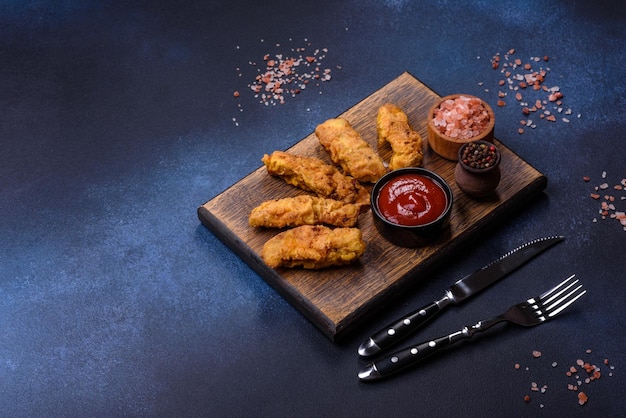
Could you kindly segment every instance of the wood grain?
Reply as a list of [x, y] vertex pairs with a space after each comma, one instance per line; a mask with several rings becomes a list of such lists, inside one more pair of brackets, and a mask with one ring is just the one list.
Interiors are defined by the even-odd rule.
[[[507, 216], [545, 188], [548, 179], [496, 139], [502, 154], [502, 179], [494, 196], [483, 200], [469, 198], [460, 191], [454, 181], [454, 162], [443, 159], [426, 147], [423, 165], [443, 177], [452, 186], [454, 201], [449, 227], [436, 242], [427, 247], [415, 249], [399, 248], [385, 241], [374, 228], [369, 209], [360, 215], [359, 224], [368, 247], [360, 262], [351, 266], [315, 271], [296, 269], [272, 269], [265, 265], [259, 255], [265, 241], [275, 234], [275, 230], [251, 228], [248, 224], [248, 215], [252, 209], [263, 201], [304, 193], [278, 179], [270, 177], [263, 165], [197, 209], [200, 221], [333, 341], [338, 341], [361, 324], [370, 315], [390, 301], [394, 296], [426, 278], [426, 272], [437, 264], [444, 262], [454, 252], [478, 233]], [[440, 97], [409, 73], [404, 73], [342, 114], [363, 137], [375, 147], [377, 143], [375, 120], [378, 109], [385, 101], [395, 103], [406, 112], [412, 125], [426, 142], [426, 120], [429, 107]], [[318, 157], [330, 163], [327, 152], [323, 149], [315, 135], [311, 134], [286, 151], [297, 154]], [[388, 147], [379, 150], [385, 161], [389, 160], [391, 152]], [[268, 154], [275, 150], [269, 149], [263, 152]]]

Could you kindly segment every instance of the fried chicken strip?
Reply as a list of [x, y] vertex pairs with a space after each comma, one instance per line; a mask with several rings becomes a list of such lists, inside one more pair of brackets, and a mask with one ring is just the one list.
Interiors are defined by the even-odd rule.
[[347, 120], [340, 118], [328, 120], [316, 127], [315, 132], [320, 142], [329, 153], [332, 161], [341, 166], [344, 172], [362, 182], [367, 182], [374, 183], [387, 171], [381, 158], [377, 153], [361, 136], [357, 131], [355, 131]]
[[360, 206], [369, 205], [369, 192], [355, 179], [343, 174], [336, 168], [317, 158], [300, 156], [281, 151], [275, 151], [270, 155], [265, 154], [262, 159], [270, 175], [281, 177], [288, 183], [303, 190], [313, 192], [319, 196], [356, 204]]
[[408, 121], [407, 115], [397, 106], [391, 103], [387, 103], [379, 108], [377, 119], [378, 145], [379, 147], [388, 142], [390, 145], [393, 153], [389, 165], [392, 170], [405, 167], [417, 167], [422, 165], [423, 155], [423, 142], [420, 134], [412, 129]]
[[266, 264], [273, 268], [282, 267], [302, 267], [306, 269], [319, 269], [335, 265], [344, 265], [356, 261], [365, 251], [366, 245], [362, 238], [362, 234], [359, 228], [337, 228], [333, 229], [320, 225], [316, 226], [304, 225], [279, 233], [264, 244], [261, 255]]
[[316, 225], [323, 224], [341, 227], [351, 227], [357, 224], [359, 212], [359, 206], [335, 200], [308, 195], [299, 196], [266, 201], [262, 203], [251, 211], [249, 218], [249, 224], [254, 227], [272, 227], [276, 228], [291, 227], [303, 225]]

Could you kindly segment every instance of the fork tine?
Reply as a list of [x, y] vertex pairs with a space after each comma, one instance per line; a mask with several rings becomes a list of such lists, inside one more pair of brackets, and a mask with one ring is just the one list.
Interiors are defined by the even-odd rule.
[[560, 299], [555, 302], [551, 305], [546, 308], [545, 310], [550, 318], [558, 314], [563, 310], [569, 306], [586, 293], [586, 290], [578, 291], [583, 288], [582, 284], [581, 284]]
[[574, 280], [575, 274], [568, 278], [553, 288], [547, 291], [540, 296], [528, 299], [526, 302], [526, 307], [534, 311], [534, 315], [542, 321], [549, 319], [558, 314], [586, 293], [582, 284], [575, 285], [579, 282], [578, 278]]
[[527, 302], [530, 304], [534, 304], [546, 299], [547, 298], [551, 298], [560, 291], [560, 289], [564, 287], [570, 281], [575, 277], [575, 273], [554, 287], [545, 292], [539, 296], [528, 299]]
[[572, 275], [567, 279], [562, 282], [554, 288], [544, 294], [544, 295], [540, 296], [538, 302], [545, 306], [549, 304], [555, 299], [559, 297], [574, 285], [580, 281], [577, 279], [574, 280], [575, 275]]

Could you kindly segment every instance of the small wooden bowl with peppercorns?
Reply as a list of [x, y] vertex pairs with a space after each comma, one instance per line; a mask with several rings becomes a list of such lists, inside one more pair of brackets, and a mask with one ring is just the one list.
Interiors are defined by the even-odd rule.
[[492, 143], [495, 125], [495, 115], [492, 108], [484, 101], [475, 96], [464, 94], [454, 94], [442, 98], [432, 105], [428, 112], [427, 129], [428, 141], [432, 150], [443, 158], [453, 161], [457, 159], [458, 150], [462, 145], [471, 141], [484, 140]]
[[493, 143], [486, 141], [472, 141], [461, 146], [458, 152], [458, 162], [455, 168], [455, 180], [459, 189], [471, 197], [480, 198], [488, 196], [496, 190], [501, 178], [500, 164], [501, 158], [501, 153]]

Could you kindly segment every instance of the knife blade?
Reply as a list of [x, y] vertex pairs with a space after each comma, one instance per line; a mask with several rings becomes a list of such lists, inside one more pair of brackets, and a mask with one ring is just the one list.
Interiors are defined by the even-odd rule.
[[357, 351], [360, 357], [370, 357], [406, 338], [451, 304], [458, 304], [483, 290], [555, 244], [563, 240], [564, 236], [551, 236], [532, 240], [512, 250], [480, 269], [463, 277], [447, 289], [443, 297], [416, 310], [391, 323], [374, 334], [361, 344]]

